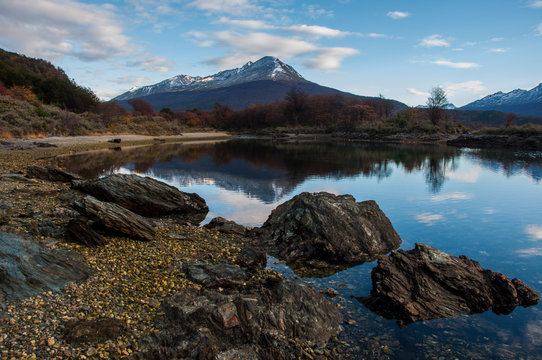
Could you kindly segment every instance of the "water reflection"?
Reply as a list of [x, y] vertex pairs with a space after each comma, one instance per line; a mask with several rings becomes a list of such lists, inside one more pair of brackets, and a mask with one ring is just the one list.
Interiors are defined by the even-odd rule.
[[138, 173], [144, 173], [184, 187], [199, 183], [212, 183], [226, 190], [240, 191], [250, 197], [254, 197], [268, 204], [273, 203], [291, 194], [293, 189], [310, 177], [319, 177], [339, 179], [361, 175], [381, 180], [392, 176], [393, 169], [400, 165], [407, 172], [423, 171], [430, 190], [435, 193], [439, 192], [447, 178], [446, 173], [456, 169], [455, 160], [460, 154], [460, 149], [446, 147], [399, 145], [385, 145], [318, 143], [281, 143], [237, 140], [215, 144], [194, 145], [182, 144], [155, 145], [149, 147], [89, 153], [66, 157], [61, 160], [63, 166], [84, 177], [91, 178], [101, 175], [116, 172], [123, 167]]

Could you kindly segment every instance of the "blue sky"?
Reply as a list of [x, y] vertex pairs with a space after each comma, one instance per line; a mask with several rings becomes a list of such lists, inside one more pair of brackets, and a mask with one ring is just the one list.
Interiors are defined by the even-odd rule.
[[106, 100], [133, 87], [154, 83], [178, 74], [209, 75], [221, 70], [237, 67], [266, 55], [276, 56], [291, 65], [307, 79], [328, 86], [362, 95], [377, 96], [381, 94], [413, 106], [424, 103], [430, 88], [441, 85], [447, 92], [449, 100], [460, 106], [497, 91], [509, 91], [517, 88], [530, 89], [542, 82], [542, 0], [464, 0], [448, 1], [341, 0], [333, 1], [257, 0], [0, 0], [0, 47], [34, 57], [44, 58], [63, 68], [77, 83], [89, 87]]

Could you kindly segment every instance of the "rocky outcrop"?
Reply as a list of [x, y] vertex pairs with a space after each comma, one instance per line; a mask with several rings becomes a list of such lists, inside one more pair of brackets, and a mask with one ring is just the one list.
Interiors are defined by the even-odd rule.
[[384, 255], [393, 249], [399, 247], [401, 239], [386, 216], [374, 201], [356, 202], [353, 196], [349, 195], [338, 196], [324, 192], [316, 193], [309, 193], [305, 192], [278, 206], [270, 215], [261, 228], [254, 231], [255, 236], [268, 248], [276, 252], [278, 257], [289, 261], [318, 259], [331, 263], [348, 264], [352, 265], [374, 260], [378, 256]]
[[100, 200], [117, 204], [140, 215], [148, 217], [160, 217], [172, 214], [180, 215], [186, 222], [196, 225], [203, 220], [208, 212], [208, 208], [205, 201], [199, 195], [182, 192], [174, 187], [150, 178], [131, 175], [115, 174], [103, 178], [73, 182], [73, 187]]
[[78, 218], [70, 221], [67, 226], [66, 231], [69, 240], [70, 240], [89, 247], [103, 246], [103, 245], [107, 244], [107, 240], [101, 235], [96, 232], [91, 226], [90, 222], [83, 218]]
[[0, 232], [0, 299], [17, 300], [36, 295], [45, 291], [57, 291], [69, 282], [84, 280], [90, 274], [90, 270], [86, 265], [84, 259], [77, 253], [55, 249], [51, 250], [32, 241], [15, 234]]
[[447, 144], [451, 146], [474, 148], [504, 148], [509, 149], [538, 151], [542, 150], [542, 135], [473, 135], [465, 134], [454, 139], [448, 140]]
[[536, 292], [517, 279], [510, 280], [505, 275], [481, 268], [479, 263], [464, 256], [456, 257], [424, 244], [416, 244], [414, 249], [409, 251], [400, 250], [391, 254], [387, 257], [379, 260], [371, 275], [373, 286], [370, 296], [360, 299], [367, 307], [380, 315], [390, 319], [396, 319], [401, 327], [416, 321], [441, 318], [455, 317], [462, 313], [472, 314], [486, 311], [490, 309], [497, 314], [508, 314], [518, 305], [526, 307], [537, 303], [539, 297]]
[[266, 268], [267, 262], [267, 257], [265, 252], [256, 249], [249, 246], [245, 246], [240, 252], [236, 260], [236, 264], [251, 271], [262, 270]]
[[84, 319], [76, 320], [72, 320], [67, 322], [64, 327], [64, 338], [67, 343], [75, 344], [80, 343], [95, 343], [104, 342], [107, 340], [113, 340], [126, 333], [128, 328], [125, 320], [113, 318], [99, 318], [91, 320]]
[[29, 166], [26, 170], [27, 177], [37, 179], [48, 181], [55, 181], [68, 183], [75, 180], [82, 179], [78, 176], [67, 172], [57, 168], [48, 166], [44, 167], [36, 166]]
[[[340, 331], [342, 316], [338, 308], [316, 290], [307, 284], [270, 275], [266, 278], [256, 280], [245, 273], [243, 280], [247, 284], [236, 289], [220, 288], [216, 290], [208, 288], [207, 284], [216, 284], [218, 280], [210, 280], [206, 275], [204, 281], [198, 282], [204, 287], [200, 290], [190, 289], [176, 294], [162, 303], [165, 320], [161, 326], [164, 330], [149, 337], [143, 344], [144, 351], [135, 357], [141, 359], [181, 358], [218, 359], [296, 359], [302, 356], [301, 350], [295, 343], [303, 343], [307, 346], [321, 346]], [[229, 266], [224, 264], [209, 266], [201, 265], [199, 269], [202, 273], [211, 274], [216, 273], [217, 266]]]
[[228, 220], [222, 217], [214, 217], [208, 224], [204, 225], [204, 228], [217, 231], [224, 233], [242, 235], [240, 236], [245, 236], [248, 232], [247, 228], [234, 222], [235, 221]]
[[107, 229], [136, 239], [150, 241], [154, 239], [155, 231], [153, 227], [153, 223], [149, 220], [118, 205], [113, 203], [103, 202], [96, 199], [91, 196], [85, 196], [81, 201], [74, 204], [74, 208], [90, 220], [96, 222], [94, 223]]

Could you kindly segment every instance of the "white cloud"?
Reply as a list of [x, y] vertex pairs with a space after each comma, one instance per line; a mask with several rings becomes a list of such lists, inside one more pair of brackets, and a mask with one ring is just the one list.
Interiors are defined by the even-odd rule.
[[431, 61], [430, 63], [441, 66], [444, 66], [457, 69], [471, 69], [480, 67], [480, 65], [476, 63], [472, 62], [454, 62], [446, 60], [437, 60], [435, 61]]
[[407, 12], [395, 11], [391, 11], [387, 13], [387, 16], [393, 19], [402, 19], [408, 17], [410, 14]]
[[527, 6], [529, 7], [538, 8], [542, 8], [542, 0], [531, 0]]
[[313, 5], [304, 5], [304, 8], [307, 15], [313, 19], [316, 19], [322, 17], [331, 17], [335, 16], [333, 11], [324, 9], [320, 7], [320, 6], [316, 4], [311, 4]]
[[267, 24], [266, 22], [259, 20], [245, 20], [231, 19], [226, 17], [222, 17], [217, 21], [220, 23], [231, 25], [238, 27], [241, 27], [255, 30], [270, 29], [274, 29], [277, 27]]
[[239, 35], [225, 31], [223, 32], [215, 33], [213, 37], [220, 41], [222, 45], [233, 47], [231, 55], [211, 60], [210, 62], [218, 65], [222, 68], [227, 68], [235, 66], [245, 62], [249, 59], [257, 59], [264, 56], [270, 55], [285, 59], [301, 56], [309, 56], [313, 58], [308, 60], [304, 63], [309, 67], [319, 69], [330, 70], [339, 68], [344, 58], [358, 53], [358, 50], [352, 48], [336, 47], [328, 48], [319, 46], [313, 43], [298, 39], [289, 37], [284, 37], [261, 32]]
[[430, 226], [434, 225], [434, 223], [443, 219], [443, 215], [439, 214], [427, 213], [421, 213], [423, 214], [419, 214], [415, 215], [416, 220], [420, 223], [429, 225]]
[[533, 241], [535, 241], [542, 240], [542, 225], [530, 225], [526, 227], [525, 231]]
[[120, 77], [115, 80], [116, 83], [129, 84], [133, 85], [136, 84], [145, 84], [147, 81], [147, 79], [142, 77], [126, 76], [122, 76], [124, 77]]
[[450, 47], [451, 45], [449, 41], [445, 40], [442, 36], [438, 34], [434, 34], [434, 35], [429, 36], [421, 40], [420, 41], [418, 45], [424, 47]]
[[214, 13], [226, 13], [231, 14], [246, 15], [255, 11], [260, 8], [248, 0], [195, 0], [188, 5], [196, 8], [206, 11]]
[[316, 25], [294, 25], [289, 27], [285, 28], [285, 30], [301, 34], [310, 35], [316, 37], [333, 37], [331, 38], [339, 37], [343, 37], [351, 34], [351, 33], [338, 30], [322, 26]]
[[537, 35], [542, 36], [542, 23], [540, 23], [537, 28]]
[[487, 50], [490, 52], [497, 53], [503, 53], [508, 52], [508, 49], [498, 48], [495, 48]]
[[430, 95], [429, 92], [420, 91], [413, 88], [407, 88], [407, 90], [410, 94], [418, 96], [422, 96], [427, 97]]
[[436, 202], [441, 202], [449, 200], [468, 200], [473, 198], [473, 195], [465, 193], [458, 192], [454, 192], [454, 193], [439, 195], [435, 195], [431, 197], [431, 201]]
[[447, 83], [444, 87], [447, 93], [452, 96], [458, 93], [472, 93], [477, 94], [481, 93], [486, 90], [482, 81], [472, 80], [474, 81], [468, 81], [460, 83]]
[[370, 33], [366, 34], [360, 34], [363, 36], [371, 38], [390, 38], [390, 36], [388, 35], [377, 33]]
[[141, 56], [137, 56], [141, 58], [138, 60], [130, 60], [128, 64], [130, 66], [135, 66], [140, 67], [147, 71], [166, 72], [170, 70], [173, 65], [172, 61], [166, 58], [162, 57], [155, 57], [143, 55]]
[[494, 37], [489, 40], [492, 42], [499, 42], [505, 39], [501, 37]]
[[73, 56], [86, 61], [102, 60], [130, 52], [133, 49], [129, 43], [129, 38], [123, 34], [123, 29], [120, 25], [112, 6], [101, 6], [79, 3], [72, 0], [0, 0], [0, 36], [14, 49], [30, 56], [43, 57], [51, 59], [59, 59], [65, 56]]
[[360, 53], [356, 49], [344, 47], [335, 47], [333, 48], [322, 48], [317, 51], [317, 57], [313, 59], [307, 60], [305, 63], [306, 66], [313, 69], [330, 70], [334, 70], [340, 68], [342, 62], [345, 58]]

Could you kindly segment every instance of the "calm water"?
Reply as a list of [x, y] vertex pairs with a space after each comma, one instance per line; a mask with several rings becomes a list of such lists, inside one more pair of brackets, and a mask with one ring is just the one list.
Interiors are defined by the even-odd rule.
[[[491, 150], [464, 150], [448, 147], [426, 146], [307, 143], [274, 143], [257, 140], [236, 140], [222, 143], [200, 145], [176, 144], [78, 155], [63, 159], [64, 165], [89, 178], [109, 173], [135, 173], [156, 178], [178, 187], [184, 191], [197, 193], [207, 200], [210, 210], [207, 221], [216, 216], [222, 216], [246, 225], [261, 225], [275, 206], [302, 192], [326, 191], [338, 194], [351, 194], [359, 201], [375, 199], [403, 239], [402, 249], [411, 250], [416, 242], [425, 243], [457, 256], [463, 254], [480, 262], [483, 267], [520, 279], [542, 293], [542, 152], [526, 153]], [[477, 315], [415, 323], [400, 330], [394, 321], [385, 320], [369, 311], [352, 297], [368, 295], [371, 289], [370, 271], [377, 263], [366, 263], [321, 279], [303, 279], [321, 289], [332, 287], [341, 293], [335, 301], [340, 303], [345, 315], [345, 330], [341, 335], [353, 357], [413, 359], [417, 358], [542, 359], [542, 305], [517, 309], [510, 314], [497, 316], [489, 312]], [[271, 266], [288, 275], [295, 276], [285, 265], [274, 265], [271, 258]]]

